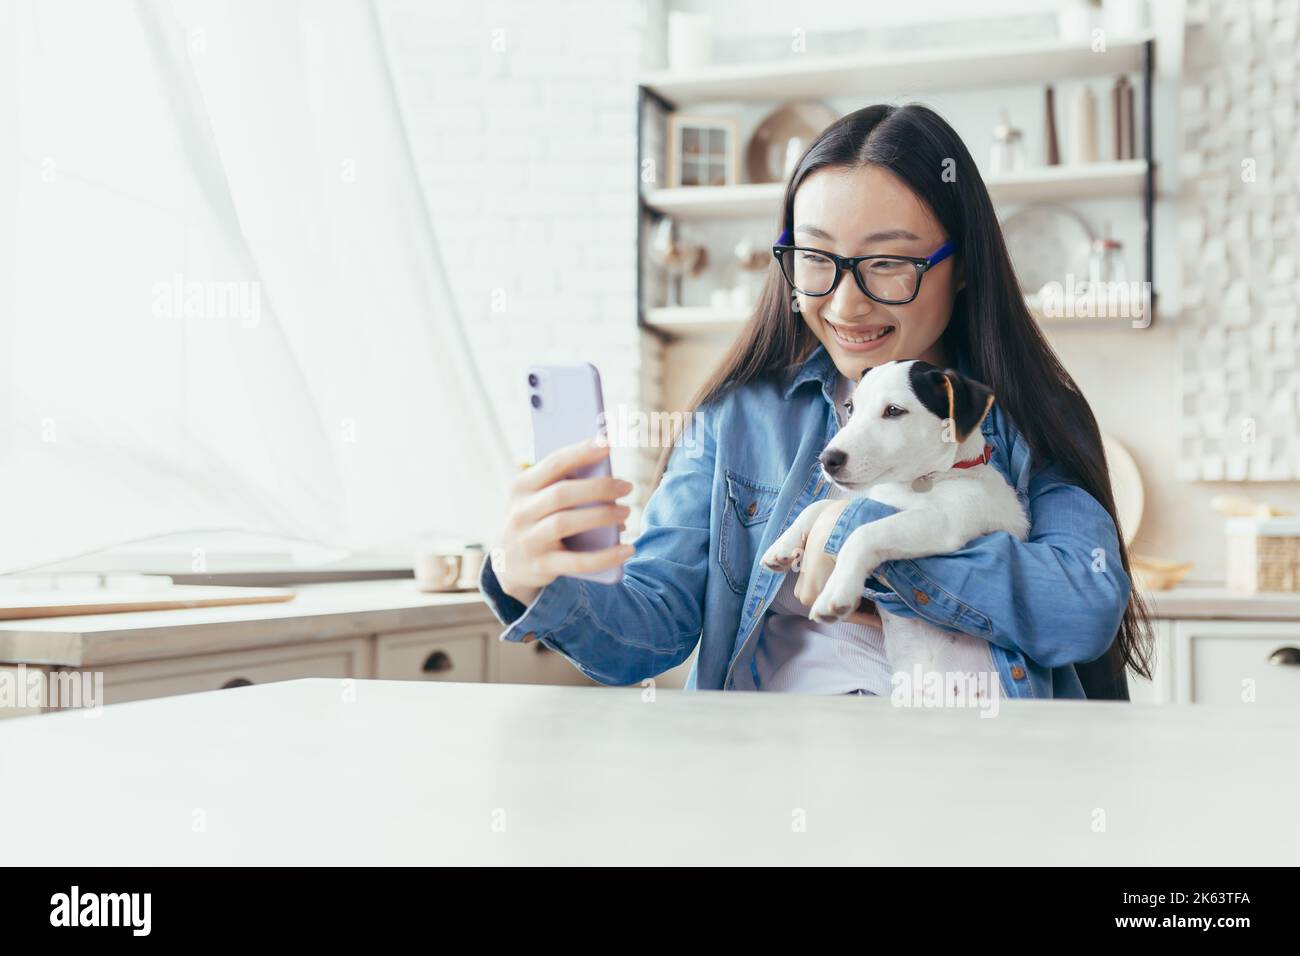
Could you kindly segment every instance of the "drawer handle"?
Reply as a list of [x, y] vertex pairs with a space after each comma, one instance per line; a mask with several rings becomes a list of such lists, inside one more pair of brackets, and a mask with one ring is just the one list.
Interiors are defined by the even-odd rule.
[[453, 669], [453, 664], [449, 655], [441, 649], [430, 654], [422, 666], [422, 671], [426, 673], [436, 673], [445, 672]]
[[250, 686], [253, 686], [253, 681], [241, 677], [237, 677], [230, 680], [223, 684], [221, 689], [227, 689]]
[[1289, 646], [1285, 646], [1274, 651], [1268, 658], [1269, 663], [1274, 665], [1289, 666], [1300, 666], [1300, 648]]

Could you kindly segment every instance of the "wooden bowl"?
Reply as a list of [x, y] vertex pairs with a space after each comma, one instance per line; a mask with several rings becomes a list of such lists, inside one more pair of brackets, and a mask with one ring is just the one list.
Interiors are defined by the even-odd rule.
[[1184, 578], [1194, 565], [1194, 562], [1174, 562], [1133, 554], [1130, 558], [1130, 564], [1139, 585], [1145, 590], [1166, 590], [1173, 587]]

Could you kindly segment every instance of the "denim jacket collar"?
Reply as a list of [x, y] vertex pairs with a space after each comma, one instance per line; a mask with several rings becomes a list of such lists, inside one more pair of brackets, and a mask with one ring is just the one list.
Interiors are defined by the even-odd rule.
[[799, 366], [792, 365], [786, 367], [786, 374], [793, 375], [783, 391], [783, 396], [787, 401], [799, 386], [808, 381], [821, 381], [822, 391], [828, 402], [833, 403], [835, 381], [838, 370], [824, 345], [819, 342], [817, 346], [804, 362]]

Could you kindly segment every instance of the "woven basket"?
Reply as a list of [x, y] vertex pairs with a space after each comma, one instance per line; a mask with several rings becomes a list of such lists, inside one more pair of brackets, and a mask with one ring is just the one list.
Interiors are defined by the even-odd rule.
[[1227, 587], [1233, 590], [1249, 592], [1269, 591], [1300, 592], [1300, 517], [1249, 518], [1229, 518], [1225, 523], [1227, 535]]

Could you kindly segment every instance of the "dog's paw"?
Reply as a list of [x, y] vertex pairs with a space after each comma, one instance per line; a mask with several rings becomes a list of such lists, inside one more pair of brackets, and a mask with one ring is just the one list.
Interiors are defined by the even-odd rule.
[[832, 623], [845, 621], [855, 612], [861, 600], [861, 589], [850, 579], [832, 574], [831, 578], [810, 609], [810, 618], [823, 623]]
[[856, 602], [849, 604], [836, 604], [819, 597], [812, 607], [808, 616], [812, 619], [822, 623], [835, 623], [847, 620], [856, 606]]
[[778, 541], [770, 547], [761, 560], [761, 564], [770, 571], [799, 571], [803, 552], [803, 547], [786, 548]]

